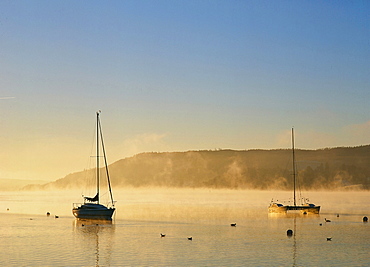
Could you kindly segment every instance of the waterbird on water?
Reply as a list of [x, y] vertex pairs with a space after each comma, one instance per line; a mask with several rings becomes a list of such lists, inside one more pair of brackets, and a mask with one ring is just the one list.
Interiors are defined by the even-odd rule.
[[331, 241], [332, 239], [332, 237], [327, 237], [327, 241]]
[[232, 228], [233, 227], [236, 227], [236, 223], [231, 223]]
[[161, 233], [160, 236], [161, 237], [165, 237], [166, 235]]
[[325, 218], [325, 222], [331, 222], [331, 220]]
[[188, 237], [188, 240], [192, 240], [192, 237]]

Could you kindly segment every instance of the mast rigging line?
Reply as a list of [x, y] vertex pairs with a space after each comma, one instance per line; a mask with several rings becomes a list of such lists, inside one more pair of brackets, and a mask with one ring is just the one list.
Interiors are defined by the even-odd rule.
[[111, 188], [110, 178], [109, 173], [107, 161], [106, 155], [105, 148], [102, 131], [101, 128], [101, 124], [99, 116], [100, 112], [101, 111], [97, 112], [97, 116], [98, 132], [100, 132], [100, 138], [102, 147], [103, 155], [105, 166], [106, 173], [108, 182], [108, 186], [111, 199], [112, 203], [113, 208], [114, 207], [114, 203], [113, 196]]

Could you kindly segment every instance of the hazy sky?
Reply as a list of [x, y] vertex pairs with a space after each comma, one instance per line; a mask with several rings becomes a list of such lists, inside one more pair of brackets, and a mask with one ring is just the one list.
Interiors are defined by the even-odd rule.
[[0, 149], [0, 178], [41, 179], [54, 180], [86, 167], [94, 136], [95, 112], [100, 109], [109, 163], [142, 152], [160, 151], [179, 151], [227, 148], [233, 149], [284, 148], [290, 147], [290, 128], [295, 126], [297, 147], [312, 149], [327, 147], [364, 145], [370, 142], [370, 1], [219, 1], [215, 0], [179, 1], [29, 1], [5, 0], [0, 2]]

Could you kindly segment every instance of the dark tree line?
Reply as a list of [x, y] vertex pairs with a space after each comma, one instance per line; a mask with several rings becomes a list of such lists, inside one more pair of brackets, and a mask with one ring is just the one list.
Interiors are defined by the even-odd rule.
[[[194, 187], [257, 189], [265, 190], [276, 189], [291, 190], [293, 186], [292, 155], [291, 150], [285, 149], [278, 150], [255, 150], [241, 151], [229, 150], [174, 152], [170, 153], [144, 153], [128, 158], [120, 160], [110, 165], [111, 183], [116, 187], [132, 186], [134, 187], [147, 186]], [[296, 150], [298, 183], [301, 188], [309, 190], [326, 189], [370, 189], [370, 145], [351, 148], [340, 148], [313, 150]], [[87, 173], [94, 175], [93, 169], [81, 172], [70, 174], [63, 178], [51, 183], [40, 186], [46, 188], [51, 187], [66, 188], [80, 187]]]

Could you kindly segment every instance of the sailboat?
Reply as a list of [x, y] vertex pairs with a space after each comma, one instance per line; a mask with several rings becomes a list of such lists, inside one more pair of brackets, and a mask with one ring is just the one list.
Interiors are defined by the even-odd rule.
[[299, 211], [304, 214], [311, 213], [315, 214], [319, 214], [320, 208], [320, 206], [316, 206], [316, 205], [308, 202], [308, 199], [304, 198], [303, 199], [303, 203], [297, 204], [296, 195], [297, 179], [296, 168], [295, 155], [294, 134], [294, 130], [292, 127], [292, 147], [293, 169], [293, 205], [284, 205], [278, 202], [276, 202], [272, 200], [268, 209], [270, 213], [285, 213], [289, 211]]
[[[106, 220], [111, 220], [113, 214], [115, 210], [113, 196], [111, 187], [110, 182], [109, 174], [105, 151], [101, 126], [99, 115], [100, 115], [100, 110], [96, 114], [97, 139], [96, 148], [96, 162], [97, 160], [96, 169], [96, 195], [93, 197], [83, 197], [85, 203], [73, 203], [73, 207], [72, 212], [74, 216], [78, 219], [83, 219]], [[100, 203], [100, 174], [99, 161], [100, 157], [99, 154], [100, 148], [102, 149], [105, 166], [106, 175], [110, 198], [111, 202], [106, 206]]]

